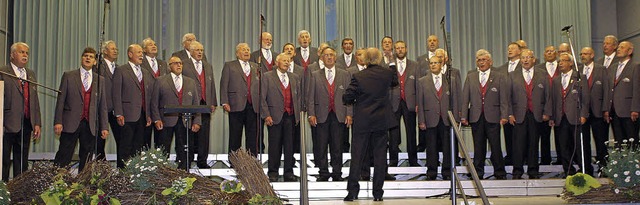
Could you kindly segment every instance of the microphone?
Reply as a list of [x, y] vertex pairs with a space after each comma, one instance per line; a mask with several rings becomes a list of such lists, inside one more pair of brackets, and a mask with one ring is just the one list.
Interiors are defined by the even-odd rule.
[[568, 25], [564, 27], [563, 27], [561, 31], [567, 31], [574, 25]]
[[443, 25], [445, 21], [445, 16], [443, 16], [441, 20], [440, 24]]

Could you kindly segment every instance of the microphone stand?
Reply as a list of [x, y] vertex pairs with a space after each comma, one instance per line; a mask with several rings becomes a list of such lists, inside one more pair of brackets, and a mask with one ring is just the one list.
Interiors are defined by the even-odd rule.
[[[110, 8], [110, 0], [105, 0], [104, 3], [101, 30], [99, 35], [98, 50], [102, 51], [101, 47], [104, 42], [105, 30], [106, 14]], [[103, 97], [100, 88], [101, 81], [100, 80], [100, 76], [102, 76], [101, 69], [103, 65], [108, 66], [103, 63], [104, 56], [102, 52], [99, 52], [98, 57], [98, 63], [96, 71], [98, 75], [96, 79], [96, 83], [97, 87], [96, 93], [99, 99], [95, 102], [100, 102], [100, 98]], [[94, 122], [95, 124], [96, 132], [94, 148], [94, 152], [92, 158], [94, 160], [99, 157], [96, 155], [99, 153], [98, 146], [98, 141], [101, 140], [101, 131], [99, 122], [100, 116], [99, 118], [99, 113], [96, 113], [96, 118]], [[103, 156], [105, 160], [107, 156]]]
[[[257, 103], [259, 103], [258, 108], [256, 127], [256, 144], [258, 148], [257, 153], [258, 158], [261, 164], [262, 162], [263, 142], [262, 135], [264, 123], [263, 125], [262, 120], [262, 116], [261, 118], [262, 108], [261, 104], [262, 102], [262, 64], [263, 66], [262, 57], [263, 59], [262, 52], [262, 38], [263, 28], [266, 21], [263, 15], [261, 13], [259, 19], [260, 24], [259, 29], [259, 43], [258, 41], [259, 48], [258, 66], [257, 73], [258, 71], [258, 96]], [[253, 103], [256, 103], [254, 98]]]
[[[580, 75], [579, 70], [572, 41], [570, 29], [573, 25], [565, 26], [562, 30], [566, 35], [568, 39], [571, 50], [571, 53], [573, 57], [573, 61], [575, 68], [574, 72], [577, 72], [577, 82], [571, 85], [573, 89], [577, 87], [579, 95], [577, 99], [577, 111], [578, 115], [576, 117], [576, 124], [574, 127], [574, 141], [575, 143], [575, 138], [578, 132], [580, 123], [580, 115], [582, 107], [582, 85], [581, 87], [582, 80], [581, 73]], [[581, 164], [581, 170], [584, 175], [585, 171], [587, 165], [585, 164], [584, 139], [583, 132], [579, 131], [580, 134], [579, 139], [580, 137]], [[573, 162], [573, 157], [575, 156], [575, 152], [578, 146], [574, 146], [574, 150], [571, 157], [569, 161], [570, 167]], [[573, 76], [570, 76], [570, 80], [572, 80]], [[581, 84], [577, 86], [576, 84]]]
[[[455, 149], [456, 145], [455, 140], [454, 124], [450, 124], [450, 153], [451, 179], [450, 198], [453, 205], [457, 204], [456, 203], [456, 168], [455, 163], [456, 157], [455, 159], [456, 154]], [[453, 82], [451, 79], [451, 60], [448, 43], [446, 30], [445, 25], [445, 17], [444, 15], [440, 23], [443, 33], [445, 48], [447, 51], [447, 58], [446, 62], [444, 62], [448, 69], [445, 74], [446, 78], [449, 83], [449, 92], [451, 92], [453, 87]], [[449, 93], [449, 106], [448, 110], [453, 114], [453, 93]]]
[[[0, 69], [0, 74], [2, 74], [9, 77], [19, 81], [22, 89], [26, 83], [37, 86], [42, 87], [48, 90], [53, 91], [57, 93], [61, 93], [62, 92], [58, 90], [38, 83], [32, 80], [28, 80], [28, 76], [26, 76], [26, 79], [19, 78], [19, 77], [11, 73], [5, 72], [1, 70]], [[23, 170], [24, 160], [25, 160], [22, 154], [23, 153], [24, 153], [24, 140], [24, 122], [25, 118], [24, 113], [21, 117], [20, 121], [21, 123], [20, 127], [21, 144], [20, 161], [20, 171], [21, 173], [26, 170]], [[24, 92], [20, 93], [23, 97], [24, 100]], [[30, 92], [29, 97], [33, 94], [38, 94]], [[23, 111], [26, 107], [23, 102]], [[25, 71], [25, 75], [27, 75], [27, 74], [26, 68]], [[17, 156], [14, 156], [14, 161], [16, 157]]]

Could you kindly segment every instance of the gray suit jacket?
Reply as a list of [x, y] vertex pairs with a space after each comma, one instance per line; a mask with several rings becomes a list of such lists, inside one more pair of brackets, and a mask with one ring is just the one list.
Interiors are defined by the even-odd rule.
[[[107, 65], [105, 60], [103, 59], [99, 65], [98, 69], [99, 70], [95, 72], [99, 72], [100, 76], [104, 77], [104, 81], [101, 81], [100, 84], [104, 83], [105, 85], [106, 92], [107, 104], [107, 110], [108, 112], [112, 112], [114, 108], [113, 107], [112, 89], [113, 73], [111, 73], [109, 69], [109, 65]], [[118, 66], [116, 63], [116, 67]]]
[[[508, 119], [509, 97], [508, 79], [506, 75], [498, 71], [491, 69], [490, 73], [486, 81], [485, 88], [485, 95], [482, 96], [480, 80], [479, 77], [480, 73], [477, 71], [472, 71], [468, 73], [465, 82], [461, 97], [461, 118], [465, 118], [471, 123], [476, 123], [480, 118], [483, 111], [482, 109], [484, 105], [484, 117], [489, 123], [499, 123], [500, 119]], [[482, 98], [484, 98], [484, 104], [483, 103]]]
[[[22, 85], [18, 79], [1, 74], [0, 79], [5, 82], [4, 91], [4, 132], [9, 133], [16, 133], [20, 131], [22, 122], [20, 120], [24, 114], [24, 104], [22, 92]], [[38, 94], [36, 85], [29, 84], [29, 107], [30, 121], [33, 128], [35, 125], [41, 126], [41, 117]], [[36, 77], [34, 71], [28, 68], [24, 68], [27, 74], [27, 79], [36, 82]], [[0, 68], [3, 71], [17, 76], [10, 64]]]
[[[277, 65], [276, 64], [276, 57], [280, 54], [278, 53], [273, 51], [272, 49], [270, 50], [272, 58], [272, 65], [271, 69], [268, 68], [266, 59], [262, 54], [261, 48], [260, 50], [255, 51], [250, 54], [250, 60], [248, 60], [255, 63], [258, 65], [260, 65], [261, 73], [263, 73], [276, 69]], [[259, 61], [260, 59], [261, 63]]]
[[[79, 69], [68, 71], [63, 74], [59, 89], [62, 93], [58, 93], [55, 110], [54, 120], [54, 124], [63, 124], [63, 132], [70, 133], [75, 133], [82, 119], [82, 115], [84, 104], [84, 87], [82, 83], [81, 73]], [[98, 86], [98, 79], [99, 77], [101, 82], [104, 82], [104, 77], [100, 76], [95, 72], [92, 71], [91, 95], [89, 109], [89, 125], [91, 133], [95, 136], [97, 136], [95, 120], [98, 119], [100, 130], [108, 130], [107, 108], [106, 87], [104, 83], [100, 83], [99, 89]], [[97, 96], [99, 92], [101, 96]]]
[[[492, 71], [496, 71], [500, 72], [506, 76], [508, 76], [509, 61], [506, 62], [506, 63], [494, 69], [492, 69]], [[518, 63], [515, 68], [514, 71], [520, 71], [522, 69], [522, 65], [521, 61], [518, 61]]]
[[[274, 124], [279, 124], [285, 111], [284, 108], [284, 96], [281, 87], [282, 84], [278, 75], [277, 70], [273, 70], [264, 74], [262, 81], [262, 97], [261, 101], [262, 111], [261, 115], [262, 119], [267, 117], [271, 117]], [[293, 112], [297, 124], [299, 121], [299, 113], [301, 110], [301, 95], [299, 94], [300, 86], [299, 78], [295, 73], [286, 72], [289, 79], [289, 85], [291, 88], [291, 92], [293, 104]]]
[[[609, 67], [605, 67], [605, 69], [609, 70], [607, 69], [609, 68], [615, 64], [620, 61], [620, 58], [616, 56], [616, 57], [613, 58], [611, 62]], [[604, 56], [594, 61], [596, 64], [601, 65], [604, 67], [604, 61], [605, 57]], [[617, 68], [616, 66], [615, 68]]]
[[618, 79], [618, 81], [615, 80], [619, 62], [612, 63], [610, 69], [608, 69], [609, 74], [608, 79], [609, 79], [610, 91], [606, 96], [605, 101], [604, 111], [610, 111], [610, 109], [614, 109], [618, 117], [630, 117], [630, 112], [640, 112], [640, 64], [634, 63], [630, 59], [624, 66], [623, 70]]
[[[234, 61], [229, 61], [224, 64], [222, 72], [222, 77], [220, 83], [220, 96], [221, 100], [220, 104], [229, 104], [231, 112], [238, 112], [244, 110], [248, 100], [249, 88], [247, 88], [247, 80], [239, 60], [232, 60]], [[258, 106], [260, 105], [259, 92], [258, 88], [259, 86], [259, 79], [257, 71], [258, 65], [252, 62], [248, 62], [251, 68], [250, 74], [251, 84], [250, 86], [251, 92], [252, 105], [254, 112], [258, 113]]]
[[[530, 68], [535, 70], [534, 71], [531, 82], [533, 86], [532, 93], [532, 110], [535, 120], [542, 123], [542, 115], [552, 116], [551, 91], [547, 73], [545, 70], [534, 68]], [[510, 81], [510, 101], [511, 105], [509, 108], [509, 115], [513, 115], [515, 118], [517, 123], [522, 123], [527, 110], [527, 92], [525, 86], [526, 82], [523, 76], [522, 69], [509, 73]]]
[[[426, 124], [427, 128], [431, 128], [436, 127], [441, 118], [446, 126], [450, 126], [447, 112], [451, 103], [453, 105], [452, 110], [454, 117], [458, 122], [459, 118], [459, 88], [455, 86], [452, 87], [444, 75], [442, 77], [442, 85], [441, 87], [442, 91], [441, 97], [438, 97], [436, 88], [435, 87], [432, 74], [430, 74], [419, 79], [417, 92], [418, 114], [418, 122]], [[450, 103], [450, 94], [453, 101], [454, 102]]]
[[[319, 59], [318, 52], [318, 48], [309, 46], [308, 49], [309, 53], [308, 60], [308, 65], [310, 65], [318, 61]], [[297, 65], [303, 66], [303, 59], [301, 51], [301, 47], [297, 47], [295, 51], [296, 52], [296, 56], [293, 57], [293, 62]]]
[[[579, 124], [578, 117], [588, 118], [589, 114], [589, 94], [587, 81], [583, 79], [582, 81], [578, 82], [578, 72], [573, 71], [570, 82], [567, 87], [566, 94], [563, 96], [562, 77], [560, 76], [554, 79], [552, 88], [553, 116], [552, 118], [555, 122], [555, 126], [560, 126], [562, 121], [563, 113], [563, 100], [564, 102], [564, 112], [570, 125], [574, 125]], [[580, 102], [581, 109], [578, 111], [578, 102]]]
[[[121, 115], [125, 117], [125, 122], [136, 122], [140, 117], [141, 112], [145, 112], [146, 116], [150, 118], [151, 116], [149, 110], [153, 86], [151, 74], [146, 69], [141, 69], [143, 76], [144, 87], [141, 87], [139, 82], [130, 64], [128, 62], [116, 68], [113, 78], [112, 93], [114, 109], [114, 115], [117, 116]], [[145, 110], [142, 110], [142, 105], [143, 101], [141, 93], [144, 88], [145, 95], [144, 104]]]
[[[156, 60], [158, 65], [159, 77], [170, 73], [170, 68], [169, 68], [167, 63], [164, 61], [156, 57]], [[148, 70], [152, 77], [153, 77], [154, 81], [157, 79], [154, 75], [153, 70], [151, 67], [151, 66], [146, 57], [143, 57], [143, 61], [141, 65], [142, 68]]]
[[[179, 113], [164, 113], [163, 111], [165, 106], [170, 105], [180, 105], [177, 89], [176, 91], [174, 80], [170, 74], [168, 74], [163, 76], [159, 77], [153, 88], [153, 93], [151, 99], [150, 109], [151, 113], [151, 118], [153, 122], [160, 120], [162, 120], [164, 126], [171, 127], [175, 126], [178, 121]], [[183, 75], [182, 78], [182, 105], [200, 105], [200, 97], [197, 89], [196, 82], [192, 79]], [[196, 114], [193, 123], [196, 124], [201, 124], [201, 119], [199, 114]]]
[[[203, 72], [205, 73], [205, 83], [206, 93], [204, 93], [205, 98], [207, 105], [212, 105], [217, 106], [218, 104], [214, 77], [212, 65], [207, 62], [203, 60], [202, 65]], [[201, 83], [198, 78], [198, 74], [193, 63], [193, 61], [189, 59], [189, 60], [183, 62], [183, 70], [182, 74], [186, 76], [195, 80], [199, 92], [200, 92], [201, 88]], [[202, 97], [203, 93], [198, 94]]]
[[[398, 76], [399, 85], [394, 87], [390, 91], [390, 98], [393, 112], [396, 112], [399, 108], [400, 103], [401, 99], [401, 84], [404, 83], [405, 101], [407, 106], [411, 112], [415, 111], [416, 101], [416, 96], [417, 82], [420, 77], [420, 71], [417, 62], [407, 59], [404, 74], [405, 78], [403, 83], [400, 76]], [[399, 75], [397, 69], [396, 70], [395, 74]], [[395, 67], [397, 68], [397, 62]]]
[[350, 60], [351, 60], [349, 66], [346, 65], [346, 60], [343, 53], [336, 56], [336, 63], [338, 66], [339, 64], [341, 68], [345, 68], [356, 67], [357, 63], [355, 54], [356, 53], [352, 52], [352, 56]]
[[[329, 96], [328, 83], [325, 72], [325, 68], [312, 73], [307, 105], [309, 116], [317, 116], [317, 123], [323, 123], [326, 121], [329, 114]], [[334, 85], [334, 104], [336, 117], [340, 123], [344, 123], [346, 116], [352, 116], [353, 114], [352, 106], [345, 105], [342, 100], [342, 96], [351, 81], [351, 75], [345, 70], [341, 69], [337, 66], [335, 66]]]
[[308, 93], [311, 91], [309, 91], [311, 79], [311, 75], [312, 73], [321, 69], [318, 61], [309, 65], [306, 70], [303, 71], [303, 75], [299, 77], [301, 77], [301, 86], [302, 96], [301, 100], [302, 100], [303, 111], [307, 111], [308, 97], [309, 99]]
[[[605, 96], [610, 92], [609, 86], [609, 82], [608, 75], [604, 66], [594, 63], [594, 67], [591, 72], [591, 83], [584, 91], [589, 92], [589, 103], [592, 115], [599, 118], [603, 118], [603, 110], [608, 110], [608, 108], [604, 108], [605, 100], [604, 102]], [[579, 68], [579, 73], [582, 74], [584, 69], [584, 65]], [[585, 75], [582, 75], [584, 81], [587, 81], [587, 85], [589, 80]]]
[[[186, 50], [184, 48], [183, 50], [177, 51], [172, 54], [172, 56], [175, 56], [180, 58], [183, 62], [184, 63], [186, 61], [190, 61], [189, 57]], [[207, 55], [203, 53], [203, 61], [208, 62], [208, 60], [206, 56]]]

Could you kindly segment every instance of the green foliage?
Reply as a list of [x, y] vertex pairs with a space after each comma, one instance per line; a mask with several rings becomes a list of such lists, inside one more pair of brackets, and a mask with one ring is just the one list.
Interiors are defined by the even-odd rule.
[[229, 193], [238, 193], [242, 191], [242, 187], [243, 187], [242, 183], [237, 180], [224, 180], [220, 185], [220, 189], [222, 192]]
[[10, 193], [7, 188], [5, 183], [4, 182], [0, 182], [0, 204], [10, 204]]
[[253, 196], [248, 202], [249, 205], [267, 205], [282, 204], [282, 202], [278, 197], [270, 196], [265, 196], [258, 194], [257, 194]]
[[[84, 185], [78, 183], [74, 183], [69, 186], [63, 179], [61, 174], [55, 177], [57, 180], [51, 185], [49, 189], [45, 190], [40, 196], [44, 203], [48, 205], [59, 205], [63, 204], [68, 205], [121, 205], [118, 199], [114, 197], [111, 197], [103, 192], [100, 188], [97, 189], [94, 195], [88, 195], [89, 187], [85, 187]], [[100, 176], [92, 175], [91, 185], [95, 185], [94, 177], [95, 178]]]
[[179, 199], [186, 195], [187, 195], [188, 191], [193, 188], [193, 182], [197, 180], [196, 179], [192, 177], [188, 177], [186, 178], [182, 178], [174, 180], [171, 187], [166, 189], [162, 191], [162, 195], [170, 197], [170, 199], [168, 203], [169, 205], [176, 204]]
[[168, 166], [176, 169], [177, 165], [173, 162], [169, 161], [167, 156], [166, 156], [161, 148], [156, 149], [149, 149], [141, 152], [127, 161], [124, 171], [129, 176], [134, 189], [141, 190], [145, 190], [151, 188], [153, 185], [147, 180], [151, 177], [155, 177], [155, 171], [161, 166]]

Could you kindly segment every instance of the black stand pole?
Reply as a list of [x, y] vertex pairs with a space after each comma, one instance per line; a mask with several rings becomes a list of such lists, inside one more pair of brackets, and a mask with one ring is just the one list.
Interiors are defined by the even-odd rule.
[[192, 113], [181, 113], [182, 119], [185, 127], [186, 133], [186, 142], [184, 146], [184, 150], [186, 153], [185, 157], [186, 159], [185, 164], [186, 162], [185, 170], [188, 174], [189, 173], [191, 160], [189, 158], [190, 155], [189, 150], [189, 134], [191, 127], [192, 119], [191, 121]]
[[[106, 14], [110, 8], [110, 0], [105, 0], [104, 3], [102, 22], [98, 45], [97, 49], [99, 50], [98, 59], [98, 63], [97, 67], [96, 72], [101, 77], [101, 69], [103, 62], [104, 57], [102, 52], [101, 47], [104, 41], [106, 20]], [[92, 156], [92, 160], [96, 159], [99, 152], [98, 147], [98, 142], [101, 137], [101, 130], [99, 124], [99, 114], [98, 112], [94, 121], [96, 130], [95, 143], [94, 148], [94, 152]], [[96, 93], [98, 97], [98, 101], [95, 102], [99, 102], [100, 98], [104, 96], [101, 95], [100, 84], [101, 84], [100, 77], [96, 77], [96, 81], [97, 88]], [[105, 158], [106, 160], [106, 156], [101, 156]]]
[[[456, 144], [455, 141], [455, 134], [453, 124], [451, 124], [450, 129], [450, 153], [451, 173], [450, 171], [451, 177], [450, 182], [451, 186], [450, 191], [450, 198], [453, 205], [457, 204], [456, 203], [456, 168], [455, 157], [457, 154], [455, 151]], [[449, 90], [452, 90], [453, 86], [453, 82], [451, 78], [451, 65], [449, 47], [448, 43], [446, 30], [445, 25], [445, 17], [444, 15], [440, 23], [443, 32], [443, 36], [445, 45], [445, 49], [447, 50], [447, 58], [446, 62], [444, 62], [448, 69], [445, 74], [447, 79], [449, 83]], [[453, 97], [454, 93], [449, 94], [449, 106], [448, 110], [453, 112]]]
[[259, 28], [260, 31], [259, 36], [258, 48], [259, 46], [258, 67], [257, 71], [258, 73], [258, 99], [253, 99], [253, 103], [258, 103], [258, 111], [256, 117], [256, 144], [259, 150], [256, 150], [258, 159], [262, 165], [263, 139], [262, 140], [264, 125], [262, 122], [262, 118], [261, 116], [262, 110], [262, 106], [260, 105], [262, 101], [262, 64], [263, 66], [262, 59], [262, 38], [263, 28], [266, 21], [263, 15], [260, 13], [259, 20], [260, 23]]
[[[572, 84], [572, 87], [578, 89], [578, 93], [580, 96], [576, 99], [578, 100], [577, 104], [577, 108], [578, 114], [576, 117], [576, 124], [574, 127], [574, 142], [578, 132], [579, 132], [579, 137], [581, 160], [581, 170], [584, 175], [585, 171], [587, 165], [585, 164], [584, 139], [583, 133], [581, 132], [580, 125], [581, 124], [580, 119], [580, 115], [582, 107], [582, 101], [581, 97], [583, 92], [581, 84], [582, 80], [581, 74], [580, 74], [576, 58], [570, 31], [572, 25], [568, 25], [570, 26], [565, 26], [562, 30], [566, 35], [568, 39], [571, 50], [571, 53], [573, 57], [573, 61], [575, 68], [574, 72], [577, 72], [577, 82]], [[575, 151], [577, 148], [577, 146], [574, 146], [574, 151], [573, 151], [571, 159], [569, 160], [570, 166], [573, 166], [573, 158], [575, 155]], [[573, 75], [568, 78], [573, 79]], [[575, 84], [579, 84], [577, 87]]]

